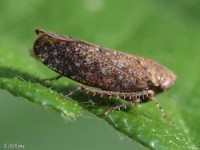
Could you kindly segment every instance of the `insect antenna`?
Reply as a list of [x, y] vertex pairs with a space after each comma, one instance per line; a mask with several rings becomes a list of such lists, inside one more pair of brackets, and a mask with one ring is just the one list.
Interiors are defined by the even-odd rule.
[[160, 104], [155, 97], [153, 97], [151, 98], [154, 103], [155, 103], [157, 108], [159, 108], [163, 116], [167, 121], [173, 125], [175, 125], [174, 121], [171, 120], [168, 116], [164, 109], [162, 108]]

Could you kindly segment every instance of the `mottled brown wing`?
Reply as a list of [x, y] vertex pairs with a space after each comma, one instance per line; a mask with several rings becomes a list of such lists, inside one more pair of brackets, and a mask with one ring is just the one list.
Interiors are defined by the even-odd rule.
[[[145, 59], [140, 57], [134, 56], [128, 54], [115, 51], [100, 47], [100, 46], [89, 43], [82, 41], [78, 41], [87, 45], [87, 49], [91, 49], [90, 50], [86, 50], [83, 46], [82, 53], [83, 53], [87, 51], [88, 58], [95, 60], [95, 62], [98, 62], [99, 68], [100, 69], [96, 70], [99, 74], [104, 74], [103, 80], [107, 81], [106, 82], [106, 83], [110, 83], [110, 86], [106, 86], [102, 87], [101, 88], [105, 90], [131, 92], [141, 90], [149, 89], [149, 85], [148, 84], [151, 80], [151, 75], [148, 71], [145, 65], [142, 64]], [[100, 77], [96, 79], [101, 79]], [[100, 72], [97, 71], [101, 70]], [[108, 73], [111, 72], [113, 73]]]
[[[101, 47], [97, 45], [83, 41], [74, 39], [74, 38], [66, 36], [51, 32], [49, 32], [42, 30], [44, 33], [56, 39], [62, 40], [64, 41], [68, 41], [80, 43], [85, 43], [83, 44], [88, 45], [88, 48], [94, 49], [94, 51], [90, 51], [90, 55], [91, 54], [103, 62], [116, 68], [122, 71], [128, 75], [129, 76], [130, 75], [135, 78], [139, 79], [137, 80], [146, 81], [144, 82], [151, 80], [151, 78], [149, 72], [148, 72], [146, 67], [143, 62], [145, 61], [145, 59], [141, 57], [130, 55], [126, 53], [122, 53], [117, 51]], [[95, 51], [95, 49], [97, 49], [100, 51]], [[82, 49], [84, 50], [82, 51], [88, 51], [86, 50]], [[40, 32], [42, 31], [40, 30], [39, 30]]]
[[[166, 88], [161, 87], [161, 90], [166, 89], [173, 84], [171, 77], [173, 77], [172, 73], [164, 67], [153, 61], [152, 60], [119, 52], [112, 50], [107, 49], [99, 46], [62, 35], [38, 29], [37, 28], [36, 32], [39, 36], [34, 45], [33, 49], [36, 57], [46, 65], [53, 70], [57, 72], [62, 75], [72, 79], [78, 82], [109, 91], [116, 91], [131, 92], [151, 89], [154, 90], [162, 81]], [[164, 74], [167, 78], [163, 78]]]
[[147, 60], [141, 57], [135, 56], [125, 53], [124, 53], [117, 51], [101, 48], [101, 52], [100, 57], [102, 61], [106, 62], [114, 67], [115, 67], [127, 74], [127, 75], [132, 77], [138, 80], [138, 81], [142, 80], [141, 81], [147, 82], [151, 80], [151, 75], [148, 71], [147, 65], [146, 67], [144, 64], [144, 62]]

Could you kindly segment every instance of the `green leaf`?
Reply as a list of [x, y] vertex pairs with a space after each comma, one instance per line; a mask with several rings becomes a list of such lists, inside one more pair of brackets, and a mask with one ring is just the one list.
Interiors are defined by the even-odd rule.
[[[199, 58], [200, 54], [199, 47], [200, 34], [199, 27], [200, 23], [199, 19], [200, 9], [197, 1], [181, 1], [177, 0], [171, 1], [127, 1], [105, 1], [99, 0], [95, 2], [90, 0], [80, 1], [42, 1], [38, 2], [31, 0], [22, 2], [0, 1], [0, 16], [5, 18], [4, 23], [0, 24], [0, 87], [8, 91], [14, 95], [23, 97], [32, 102], [40, 105], [46, 109], [46, 107], [51, 108], [59, 112], [67, 119], [75, 119], [82, 115], [84, 109], [105, 120], [114, 128], [148, 148], [153, 149], [197, 149], [200, 147], [199, 136], [200, 129], [199, 112], [200, 98], [199, 87], [200, 79], [199, 74], [200, 70], [199, 65], [200, 63]], [[41, 79], [52, 77], [56, 74], [32, 58], [29, 53], [36, 36], [34, 32], [34, 27], [39, 27], [61, 33], [70, 35], [84, 40], [115, 49], [121, 49], [129, 53], [151, 58], [160, 62], [176, 72], [178, 76], [178, 80], [174, 88], [168, 92], [159, 95], [157, 98], [171, 119], [175, 122], [174, 126], [170, 125], [162, 116], [160, 111], [153, 102], [140, 105], [137, 107], [130, 106], [128, 110], [113, 111], [107, 115], [104, 114], [108, 109], [124, 101], [113, 99], [103, 98], [80, 92], [75, 93], [71, 98], [63, 96], [78, 86], [75, 82], [67, 79], [62, 79], [48, 84], [43, 82]]]
[[37, 83], [34, 83], [16, 78], [11, 79], [7, 78], [0, 78], [0, 82], [1, 88], [5, 89], [11, 93], [16, 96], [20, 96], [32, 101], [41, 105], [45, 108], [51, 108], [61, 113], [64, 118], [69, 120], [74, 119], [81, 115], [82, 111], [82, 108], [76, 103], [70, 99], [69, 98], [67, 99], [65, 98], [60, 94], [54, 91], [49, 88], [43, 86]]

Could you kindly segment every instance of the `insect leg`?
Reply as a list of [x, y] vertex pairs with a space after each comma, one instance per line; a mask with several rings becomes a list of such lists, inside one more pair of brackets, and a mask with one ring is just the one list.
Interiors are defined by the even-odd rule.
[[46, 79], [41, 80], [43, 81], [47, 82], [45, 81], [51, 81], [60, 79], [63, 75], [58, 75], [58, 76]]
[[114, 110], [120, 110], [122, 108], [126, 109], [129, 104], [124, 104], [120, 105], [117, 106], [113, 107], [112, 107], [105, 112], [104, 114], [107, 115]]
[[112, 96], [121, 97], [120, 92], [110, 91], [104, 91], [99, 89], [95, 89], [88, 87], [85, 86], [81, 84], [80, 86], [81, 90], [87, 92], [85, 93], [89, 93], [93, 94], [94, 97], [96, 94], [101, 95], [102, 98], [104, 95], [109, 96], [109, 98], [112, 98]]
[[80, 87], [82, 91], [85, 91], [87, 93], [92, 93], [94, 95], [99, 94], [97, 95], [105, 96], [103, 95], [109, 96], [110, 99], [113, 96], [118, 98], [120, 97], [124, 99], [132, 102], [133, 103], [143, 102], [144, 99], [150, 99], [154, 96], [154, 92], [151, 90], [146, 90], [135, 92], [122, 92], [108, 91], [104, 91], [99, 89], [95, 89], [81, 85]]
[[[154, 92], [151, 90], [145, 90], [137, 92], [133, 92], [129, 93], [123, 92], [107, 91], [99, 90], [100, 89], [95, 89], [81, 85], [80, 87], [82, 91], [85, 91], [87, 93], [92, 93], [94, 95], [99, 94], [97, 95], [105, 96], [103, 95], [109, 96], [110, 99], [112, 96], [115, 97], [119, 98], [119, 97], [129, 101], [132, 104], [137, 104], [141, 102], [143, 102], [143, 101], [145, 98], [148, 99], [154, 95]], [[121, 108], [125, 108], [126, 109], [128, 105], [131, 105], [129, 104], [121, 104], [123, 105], [119, 105], [111, 108], [105, 112], [105, 115], [109, 114], [111, 111], [116, 110]]]
[[65, 96], [69, 97], [75, 93], [75, 92], [80, 91], [81, 91], [81, 88], [80, 87], [76, 88], [76, 89], [71, 91], [71, 92], [66, 95]]

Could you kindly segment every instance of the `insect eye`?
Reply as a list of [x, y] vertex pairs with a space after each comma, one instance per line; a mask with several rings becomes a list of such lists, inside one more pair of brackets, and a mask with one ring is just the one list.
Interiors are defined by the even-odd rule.
[[150, 87], [151, 86], [154, 84], [150, 81], [147, 81], [147, 83]]

